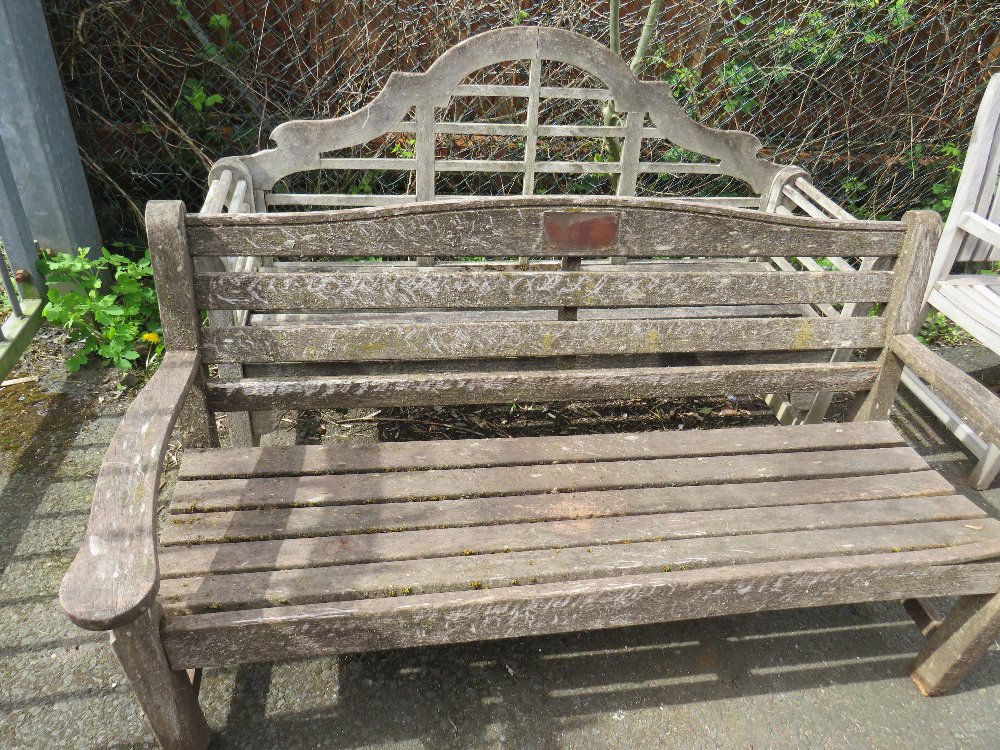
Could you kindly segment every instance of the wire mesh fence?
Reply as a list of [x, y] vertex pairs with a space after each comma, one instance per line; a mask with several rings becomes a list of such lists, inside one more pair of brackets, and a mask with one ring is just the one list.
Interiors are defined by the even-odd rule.
[[[290, 118], [335, 118], [371, 102], [393, 70], [423, 71], [446, 49], [476, 33], [509, 25], [528, 24], [569, 28], [608, 44], [613, 39], [612, 3], [577, 0], [507, 0], [503, 2], [400, 0], [389, 3], [306, 0], [45, 0], [47, 17], [105, 237], [140, 237], [142, 205], [151, 198], [181, 198], [194, 210], [203, 199], [208, 168], [215, 159], [265, 149], [271, 129]], [[822, 189], [860, 216], [897, 216], [909, 207], [947, 207], [982, 91], [991, 72], [1000, 71], [1000, 4], [990, 0], [692, 0], [685, 3], [653, 0], [655, 25], [646, 48], [633, 64], [642, 77], [669, 82], [679, 102], [693, 117], [713, 127], [744, 129], [761, 138], [767, 157], [804, 166]], [[715, 177], [655, 175], [640, 189], [647, 194], [729, 194], [739, 187]], [[649, 0], [623, 0], [620, 9], [620, 50], [632, 61], [649, 14]], [[553, 99], [539, 121], [601, 124], [605, 115], [598, 106]], [[351, 175], [305, 175], [299, 180], [340, 180], [336, 192], [378, 191], [406, 175], [363, 172]], [[598, 139], [563, 144], [554, 139], [537, 145], [546, 158], [607, 159], [607, 144]], [[448, 118], [510, 122], [510, 101], [480, 98], [469, 112], [456, 102]], [[488, 159], [515, 158], [523, 144], [500, 135], [462, 144]], [[518, 192], [514, 179], [456, 176], [453, 192]], [[413, 146], [404, 133], [350, 151], [351, 156], [399, 156]], [[526, 65], [494, 66], [478, 74], [483, 83], [524, 85]], [[538, 188], [607, 192], [610, 178], [597, 173]], [[586, 85], [579, 72], [553, 63], [544, 74], [564, 85]]]

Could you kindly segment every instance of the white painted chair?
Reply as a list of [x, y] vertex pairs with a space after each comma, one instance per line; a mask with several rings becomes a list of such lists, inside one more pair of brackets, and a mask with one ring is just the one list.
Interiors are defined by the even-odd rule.
[[[956, 194], [935, 257], [925, 298], [927, 303], [956, 323], [993, 351], [1000, 353], [1000, 276], [975, 273], [975, 265], [1000, 260], [1000, 194], [997, 189], [1000, 176], [1000, 75], [995, 75], [989, 83], [978, 113]], [[970, 480], [979, 490], [989, 486], [1000, 470], [1000, 448], [987, 442], [961, 422], [931, 391], [926, 384], [907, 370], [902, 380], [918, 398], [950, 428], [956, 436], [980, 460]]]

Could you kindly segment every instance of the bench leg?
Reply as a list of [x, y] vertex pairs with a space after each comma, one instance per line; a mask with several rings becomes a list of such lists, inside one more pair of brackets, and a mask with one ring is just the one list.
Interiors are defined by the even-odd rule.
[[209, 744], [210, 730], [197, 701], [197, 694], [187, 673], [171, 669], [161, 643], [159, 633], [159, 612], [147, 610], [132, 622], [112, 631], [111, 644], [145, 713], [159, 743], [164, 750], [204, 750]]
[[977, 490], [983, 490], [988, 489], [997, 475], [1000, 471], [1000, 449], [997, 445], [989, 444], [986, 452], [978, 462], [969, 479], [969, 483]]
[[954, 689], [974, 664], [984, 656], [1000, 634], [1000, 594], [970, 595], [961, 597], [943, 621], [930, 634], [925, 645], [911, 667], [911, 676], [922, 694], [926, 696], [942, 695]]

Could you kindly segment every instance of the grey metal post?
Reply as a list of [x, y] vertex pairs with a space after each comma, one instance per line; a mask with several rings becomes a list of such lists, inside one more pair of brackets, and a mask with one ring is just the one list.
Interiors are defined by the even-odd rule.
[[[27, 271], [35, 285], [18, 284], [22, 297], [36, 297], [42, 292], [42, 284], [37, 282], [38, 276], [35, 263], [37, 254], [21, 200], [11, 171], [3, 138], [0, 136], [0, 240], [12, 271], [16, 273], [22, 270]], [[17, 298], [7, 289], [8, 296], [16, 314], [20, 314]]]
[[40, 0], [0, 0], [0, 137], [5, 143], [10, 165], [33, 238], [43, 247], [63, 251], [73, 251], [80, 247], [89, 247], [96, 255], [102, 244], [92, 202], [80, 158]]

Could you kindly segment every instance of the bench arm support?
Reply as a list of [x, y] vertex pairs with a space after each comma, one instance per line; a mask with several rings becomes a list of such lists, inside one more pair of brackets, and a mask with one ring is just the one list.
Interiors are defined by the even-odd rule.
[[154, 601], [158, 588], [156, 515], [162, 459], [170, 436], [187, 394], [199, 370], [199, 354], [194, 351], [168, 351], [157, 371], [131, 404], [113, 436], [98, 476], [87, 530], [80, 549], [63, 580], [60, 589], [60, 602], [72, 621], [80, 627], [91, 630], [113, 629], [131, 621]]
[[918, 376], [926, 381], [932, 391], [943, 401], [986, 442], [1000, 445], [1000, 398], [966, 373], [931, 350], [912, 335], [896, 335], [889, 340], [890, 351], [895, 355]]

